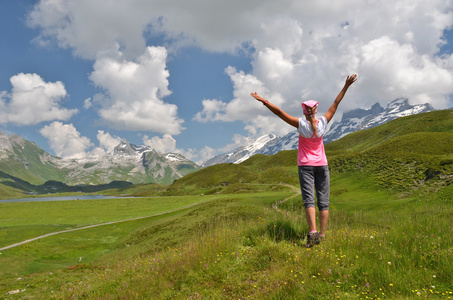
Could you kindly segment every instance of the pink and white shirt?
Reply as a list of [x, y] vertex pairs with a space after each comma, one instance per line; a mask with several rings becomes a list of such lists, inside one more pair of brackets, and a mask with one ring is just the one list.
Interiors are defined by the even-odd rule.
[[316, 128], [317, 126], [317, 137], [312, 128], [310, 123], [305, 119], [299, 117], [299, 125], [298, 129], [299, 135], [298, 158], [297, 157], [298, 166], [323, 166], [328, 165], [323, 142], [323, 136], [326, 132], [328, 123], [326, 118], [323, 116], [317, 120]]

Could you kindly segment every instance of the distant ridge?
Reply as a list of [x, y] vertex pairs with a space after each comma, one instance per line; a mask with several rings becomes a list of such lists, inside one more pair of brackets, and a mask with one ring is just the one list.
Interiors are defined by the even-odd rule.
[[[159, 153], [148, 146], [131, 144], [125, 141], [119, 143], [112, 152], [102, 157], [78, 159], [63, 159], [48, 153], [35, 144], [16, 135], [9, 136], [2, 132], [0, 136], [0, 172], [37, 186], [49, 181], [56, 181], [70, 186], [85, 185], [101, 185], [113, 182], [146, 183], [152, 183], [169, 184], [189, 173], [199, 169], [198, 165], [179, 154], [173, 153]], [[8, 176], [4, 176], [7, 181]]]
[[334, 122], [324, 138], [325, 143], [340, 139], [342, 137], [352, 132], [377, 126], [401, 117], [427, 112], [436, 110], [428, 103], [424, 104], [412, 105], [409, 104], [408, 99], [401, 98], [390, 102], [385, 109], [380, 106], [379, 103], [374, 104], [370, 109], [358, 109], [347, 112], [344, 113], [341, 122]]
[[[353, 132], [381, 125], [398, 118], [402, 117], [436, 110], [429, 104], [410, 105], [407, 99], [402, 98], [390, 101], [385, 109], [378, 103], [374, 104], [370, 109], [357, 109], [343, 113], [342, 121], [333, 123], [324, 137], [325, 144], [339, 139]], [[220, 163], [240, 163], [255, 154], [259, 154], [272, 155], [285, 150], [295, 150], [298, 146], [298, 131], [293, 131], [282, 137], [271, 135], [262, 136], [249, 145], [238, 148], [230, 152], [219, 155], [205, 162], [202, 167]], [[266, 143], [259, 142], [271, 136]]]

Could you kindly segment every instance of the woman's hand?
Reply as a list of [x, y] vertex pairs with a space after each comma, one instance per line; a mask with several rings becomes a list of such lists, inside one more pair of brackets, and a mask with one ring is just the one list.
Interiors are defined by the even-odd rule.
[[345, 86], [349, 87], [351, 85], [357, 80], [357, 74], [352, 74], [352, 75], [347, 77], [345, 84]]
[[251, 96], [257, 100], [261, 102], [272, 112], [279, 117], [284, 121], [294, 127], [298, 128], [299, 123], [299, 119], [294, 117], [293, 117], [285, 112], [275, 105], [270, 103], [267, 100], [260, 96], [255, 92], [256, 93], [251, 93]]
[[260, 96], [255, 92], [256, 93], [251, 93], [252, 98], [253, 97], [257, 100], [261, 102], [265, 102], [266, 100]]

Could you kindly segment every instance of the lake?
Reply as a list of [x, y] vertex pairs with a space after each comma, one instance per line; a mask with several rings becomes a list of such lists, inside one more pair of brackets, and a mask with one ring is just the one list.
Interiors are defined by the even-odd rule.
[[0, 200], [0, 203], [17, 202], [29, 202], [48, 201], [60, 201], [81, 200], [90, 200], [111, 199], [119, 199], [123, 197], [110, 196], [98, 195], [81, 195], [79, 196], [62, 196], [46, 197], [32, 198], [10, 199]]

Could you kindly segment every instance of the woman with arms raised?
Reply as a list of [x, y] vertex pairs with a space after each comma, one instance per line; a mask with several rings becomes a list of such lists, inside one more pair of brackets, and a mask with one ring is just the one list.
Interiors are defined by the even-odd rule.
[[[299, 134], [298, 155], [297, 159], [299, 178], [300, 184], [307, 222], [310, 231], [307, 237], [306, 247], [311, 247], [316, 244], [318, 244], [325, 234], [329, 215], [329, 205], [330, 181], [329, 170], [323, 142], [323, 137], [326, 132], [327, 126], [333, 117], [339, 105], [348, 89], [357, 79], [357, 75], [353, 74], [347, 78], [344, 86], [327, 112], [317, 120], [316, 117], [318, 102], [311, 100], [302, 103], [303, 111], [305, 118], [297, 118], [288, 114], [256, 93], [251, 93], [251, 96], [264, 104], [267, 108], [284, 121], [298, 129]], [[316, 228], [315, 191], [316, 191], [317, 204], [319, 211], [320, 232]]]

